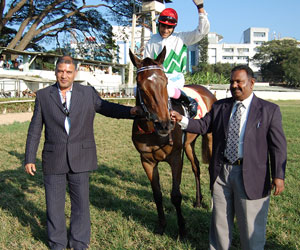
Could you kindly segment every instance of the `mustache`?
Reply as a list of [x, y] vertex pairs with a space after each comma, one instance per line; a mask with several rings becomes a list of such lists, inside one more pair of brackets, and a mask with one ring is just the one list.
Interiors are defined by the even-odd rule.
[[238, 87], [234, 88], [230, 88], [232, 89], [230, 90], [234, 92], [238, 90], [240, 91], [242, 90]]

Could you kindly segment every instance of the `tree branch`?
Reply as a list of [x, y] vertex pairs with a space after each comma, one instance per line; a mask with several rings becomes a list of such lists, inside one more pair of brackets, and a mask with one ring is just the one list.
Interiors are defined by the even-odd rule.
[[[37, 37], [36, 37], [31, 41], [34, 43], [36, 43], [40, 41], [44, 38], [47, 37], [56, 37], [58, 33], [62, 32], [69, 29], [64, 29], [64, 26], [63, 28], [59, 27], [61, 28], [57, 28], [50, 30], [49, 30], [46, 32]], [[53, 33], [55, 34], [52, 34]]]
[[80, 11], [83, 9], [90, 8], [103, 7], [110, 8], [110, 6], [108, 5], [103, 4], [100, 4], [96, 5], [84, 5], [73, 11], [65, 14], [65, 15], [57, 19], [42, 26], [37, 30], [36, 31], [36, 36], [44, 30], [51, 27], [56, 25], [62, 22], [66, 19], [70, 17], [75, 15], [77, 13], [81, 13]]
[[[2, 29], [12, 17], [14, 13], [16, 13], [18, 11], [26, 4], [27, 0], [22, 0], [16, 4], [14, 8], [13, 5], [15, 2], [14, 0], [12, 3], [8, 11], [2, 19], [1, 17], [0, 28], [0, 32]], [[1, 3], [2, 6], [4, 3], [4, 9], [5, 7], [5, 0], [2, 0]], [[2, 17], [2, 15], [0, 16]]]

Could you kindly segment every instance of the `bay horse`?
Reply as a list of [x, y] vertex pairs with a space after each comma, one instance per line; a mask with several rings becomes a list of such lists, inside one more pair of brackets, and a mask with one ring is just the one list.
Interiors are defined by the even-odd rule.
[[[133, 143], [140, 155], [142, 165], [150, 181], [157, 210], [158, 216], [158, 225], [156, 229], [156, 233], [163, 234], [166, 226], [166, 221], [162, 201], [162, 196], [159, 179], [158, 162], [165, 161], [170, 165], [172, 173], [172, 182], [171, 201], [176, 209], [180, 238], [185, 236], [185, 221], [182, 214], [181, 207], [182, 196], [180, 190], [183, 162], [182, 150], [184, 149], [187, 156], [191, 163], [196, 183], [196, 201], [194, 205], [197, 207], [201, 207], [202, 196], [200, 182], [200, 173], [199, 162], [196, 156], [194, 147], [196, 142], [197, 134], [186, 133], [185, 142], [183, 142], [183, 133], [179, 125], [172, 122], [170, 116], [170, 112], [172, 108], [182, 114], [183, 112], [181, 105], [171, 102], [167, 92], [167, 78], [163, 70], [162, 64], [165, 58], [166, 52], [165, 47], [155, 60], [148, 58], [141, 60], [129, 50], [130, 57], [132, 62], [137, 69], [137, 82], [136, 105], [141, 106], [145, 114], [145, 118], [141, 117], [134, 120], [132, 130], [132, 139]], [[193, 85], [193, 89], [200, 94], [209, 110], [216, 99], [214, 95], [207, 89], [199, 85]], [[204, 136], [202, 143], [202, 156], [207, 164], [211, 156], [211, 148], [212, 143], [211, 136]]]

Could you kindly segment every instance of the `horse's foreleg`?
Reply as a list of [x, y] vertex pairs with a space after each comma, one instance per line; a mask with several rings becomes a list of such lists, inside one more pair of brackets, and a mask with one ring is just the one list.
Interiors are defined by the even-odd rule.
[[187, 137], [187, 138], [184, 146], [186, 154], [188, 158], [191, 163], [193, 172], [194, 174], [196, 186], [196, 199], [194, 205], [194, 207], [201, 207], [202, 198], [203, 198], [201, 190], [200, 176], [200, 172], [199, 161], [195, 153], [195, 145], [196, 139], [198, 135], [194, 134], [189, 134], [188, 132]]
[[156, 230], [155, 229], [155, 233], [162, 235], [164, 232], [166, 225], [166, 221], [163, 206], [162, 200], [162, 196], [159, 179], [159, 174], [158, 170], [157, 163], [146, 161], [148, 160], [142, 159], [142, 164], [147, 175], [150, 181], [153, 193], [154, 200], [156, 205], [158, 216], [158, 226]]
[[170, 165], [172, 170], [172, 183], [171, 200], [176, 209], [178, 224], [179, 230], [179, 234], [180, 238], [183, 238], [186, 234], [185, 222], [184, 217], [183, 217], [181, 208], [182, 196], [180, 190], [181, 179], [182, 173], [182, 165], [183, 165], [180, 152], [179, 151], [176, 155], [172, 156], [170, 161], [169, 162]]

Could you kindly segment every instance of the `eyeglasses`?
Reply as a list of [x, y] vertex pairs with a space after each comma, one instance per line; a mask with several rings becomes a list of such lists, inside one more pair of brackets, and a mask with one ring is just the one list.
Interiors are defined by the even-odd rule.
[[177, 20], [173, 17], [169, 16], [160, 16], [158, 21], [161, 22], [159, 21], [164, 22], [168, 22], [168, 23], [176, 25], [177, 24]]

